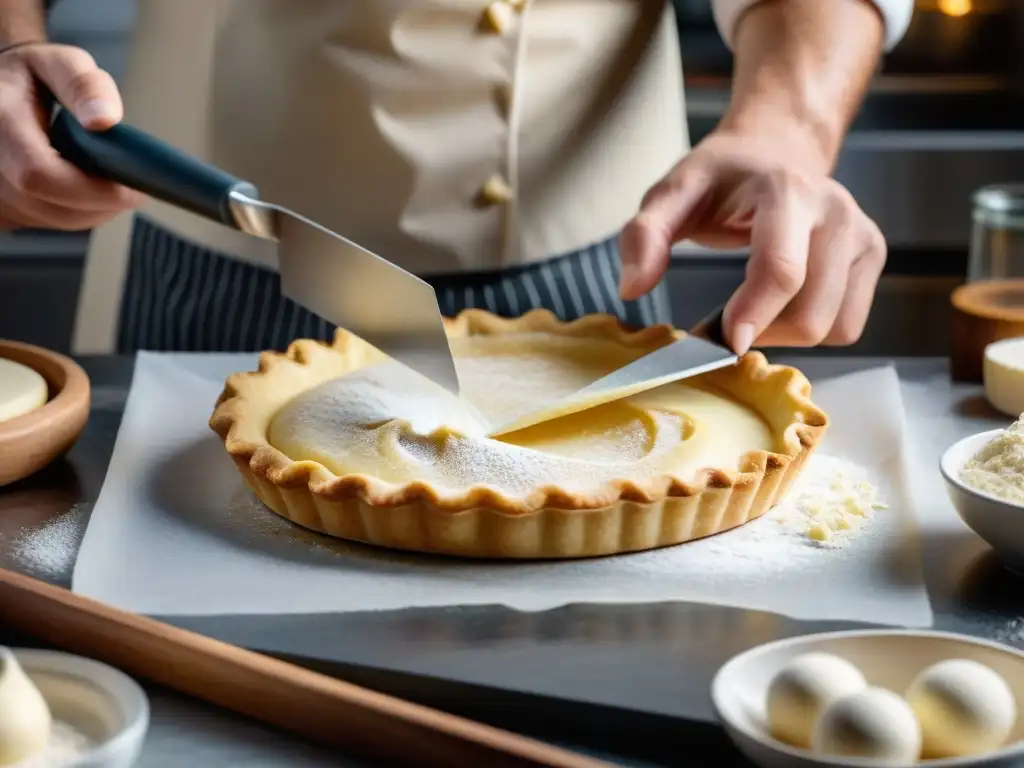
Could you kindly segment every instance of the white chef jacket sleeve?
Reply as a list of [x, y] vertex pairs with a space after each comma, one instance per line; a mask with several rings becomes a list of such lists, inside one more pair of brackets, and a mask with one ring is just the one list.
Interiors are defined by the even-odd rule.
[[[885, 22], [885, 50], [890, 50], [902, 39], [909, 25], [914, 9], [914, 0], [869, 0], [878, 8]], [[736, 25], [741, 15], [761, 0], [713, 0], [714, 16], [718, 27], [727, 44], [731, 47], [734, 39]], [[821, 0], [826, 3], [831, 0]]]

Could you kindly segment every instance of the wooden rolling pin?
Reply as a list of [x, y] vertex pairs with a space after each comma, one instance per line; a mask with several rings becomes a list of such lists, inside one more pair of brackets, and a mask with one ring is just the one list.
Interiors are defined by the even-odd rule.
[[245, 715], [311, 740], [340, 748], [346, 753], [402, 765], [457, 767], [543, 766], [573, 768], [611, 768], [609, 764], [531, 739], [379, 693], [142, 616], [123, 611], [20, 574], [0, 568], [0, 624], [67, 651], [103, 661], [132, 674]]
[[1024, 337], [1024, 279], [973, 282], [960, 287], [953, 292], [951, 299], [953, 310], [951, 349], [951, 376], [954, 381], [978, 383], [983, 380], [984, 349], [989, 343], [1009, 338]]

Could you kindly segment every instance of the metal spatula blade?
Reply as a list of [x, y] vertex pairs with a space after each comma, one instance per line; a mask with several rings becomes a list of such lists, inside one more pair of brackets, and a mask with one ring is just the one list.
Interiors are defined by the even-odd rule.
[[454, 393], [459, 394], [459, 381], [434, 289], [426, 282], [345, 238], [293, 212], [279, 208], [279, 255], [282, 292], [301, 305], [354, 334]]
[[657, 387], [731, 365], [737, 362], [738, 356], [723, 344], [721, 308], [695, 326], [691, 334], [656, 350], [620, 368], [562, 399], [519, 417], [490, 431], [490, 436], [497, 436], [538, 424], [549, 419], [583, 411], [606, 403], [632, 396]]
[[201, 161], [124, 122], [102, 132], [87, 131], [67, 110], [57, 109], [50, 130], [51, 142], [63, 157], [88, 174], [126, 185], [163, 201], [251, 235], [278, 242], [282, 293], [321, 317], [353, 333], [458, 395], [458, 378], [435, 293], [429, 284], [351, 241], [286, 208], [260, 200], [255, 186]]

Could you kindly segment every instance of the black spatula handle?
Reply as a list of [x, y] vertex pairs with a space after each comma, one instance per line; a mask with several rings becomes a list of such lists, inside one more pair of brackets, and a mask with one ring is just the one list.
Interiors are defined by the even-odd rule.
[[711, 313], [691, 328], [690, 334], [706, 339], [711, 342], [731, 349], [725, 337], [723, 322], [724, 305], [717, 308]]
[[232, 191], [257, 199], [258, 193], [255, 187], [214, 166], [205, 163], [137, 128], [121, 123], [102, 131], [90, 131], [84, 128], [68, 110], [59, 107], [50, 129], [50, 142], [64, 158], [87, 174], [125, 185], [162, 201], [226, 225], [238, 228], [229, 202]]

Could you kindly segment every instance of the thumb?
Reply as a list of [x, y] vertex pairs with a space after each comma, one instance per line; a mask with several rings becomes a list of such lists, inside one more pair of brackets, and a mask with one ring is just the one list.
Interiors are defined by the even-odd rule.
[[29, 63], [33, 72], [53, 93], [60, 104], [69, 110], [84, 127], [90, 130], [104, 130], [119, 122], [123, 116], [123, 105], [116, 85], [110, 74], [99, 68], [91, 55], [83, 49], [64, 45], [47, 45], [33, 50]]

